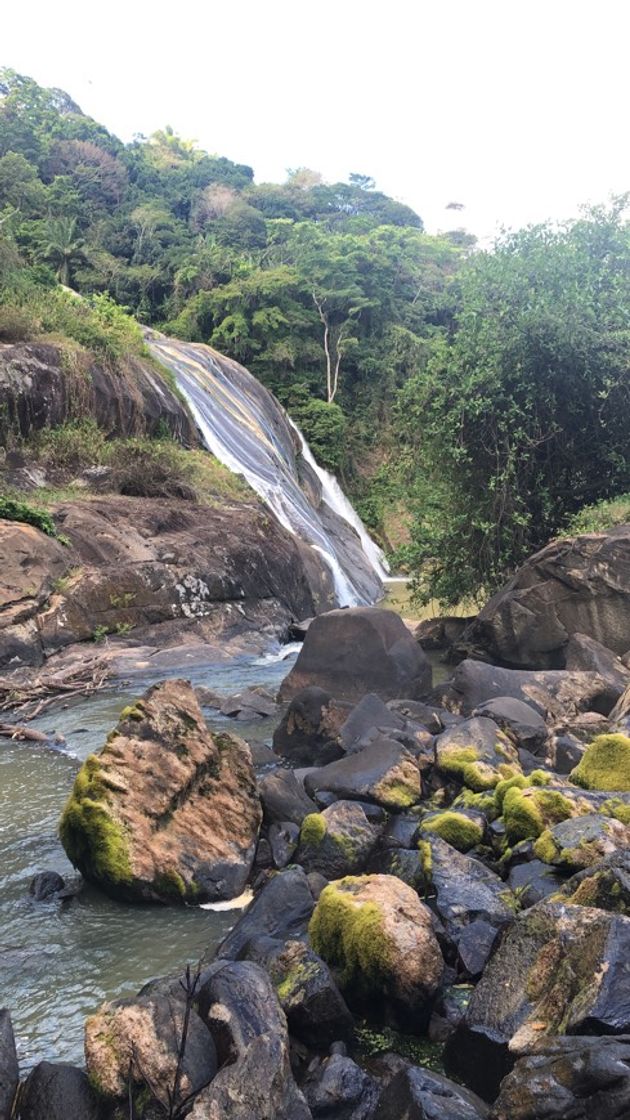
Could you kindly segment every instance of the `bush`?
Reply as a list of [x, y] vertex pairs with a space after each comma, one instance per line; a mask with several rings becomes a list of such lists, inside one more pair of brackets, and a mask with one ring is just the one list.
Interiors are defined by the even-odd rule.
[[39, 323], [29, 309], [10, 303], [0, 305], [0, 342], [14, 342], [32, 339], [39, 331]]
[[94, 420], [87, 419], [78, 421], [70, 421], [56, 428], [43, 429], [32, 437], [30, 445], [34, 454], [47, 468], [64, 473], [75, 473], [89, 466], [97, 465], [102, 461], [105, 445], [105, 434], [98, 426]]
[[23, 501], [0, 495], [0, 519], [29, 524], [42, 531], [47, 535], [53, 537], [58, 536], [52, 517], [44, 511], [30, 505]]
[[630, 494], [623, 494], [618, 497], [585, 507], [567, 522], [567, 533], [571, 535], [608, 530], [616, 525], [630, 523]]
[[112, 487], [123, 495], [141, 497], [175, 497], [194, 501], [197, 496], [194, 486], [195, 469], [194, 464], [187, 453], [171, 440], [135, 438], [131, 439], [116, 439], [106, 445], [103, 452], [103, 461], [112, 467]]

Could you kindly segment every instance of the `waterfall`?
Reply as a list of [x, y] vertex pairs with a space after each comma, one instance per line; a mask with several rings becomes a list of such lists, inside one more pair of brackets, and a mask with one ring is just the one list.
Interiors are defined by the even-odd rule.
[[[247, 370], [205, 345], [181, 342], [147, 330], [145, 339], [153, 355], [174, 374], [179, 388], [185, 397], [209, 451], [233, 472], [241, 475], [272, 511], [284, 528], [311, 545], [324, 561], [332, 575], [337, 605], [348, 606], [374, 602], [381, 596], [381, 580], [387, 576], [383, 555], [372, 540], [333, 476], [317, 465], [304, 438], [277, 401]], [[295, 434], [303, 456], [321, 488], [322, 501], [317, 508], [300, 484], [295, 444]]]

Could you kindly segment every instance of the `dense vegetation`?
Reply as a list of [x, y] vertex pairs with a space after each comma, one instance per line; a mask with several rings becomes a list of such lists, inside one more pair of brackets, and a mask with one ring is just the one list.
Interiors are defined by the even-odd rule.
[[[310, 440], [320, 461], [338, 471], [367, 522], [416, 574], [421, 593], [450, 602], [491, 589], [529, 553], [565, 527], [581, 508], [630, 490], [624, 430], [629, 388], [630, 326], [630, 238], [621, 200], [561, 228], [542, 226], [505, 236], [491, 252], [472, 252], [474, 240], [461, 231], [445, 237], [428, 237], [414, 211], [377, 191], [368, 176], [351, 175], [348, 183], [327, 184], [306, 168], [290, 172], [284, 184], [255, 184], [252, 168], [203, 152], [168, 129], [125, 145], [80, 111], [67, 95], [5, 70], [0, 84], [0, 340], [28, 338], [39, 332], [63, 335], [113, 361], [143, 344], [138, 327], [122, 309], [179, 337], [209, 343], [245, 364], [280, 397]], [[59, 282], [87, 297], [82, 303], [59, 287]]]

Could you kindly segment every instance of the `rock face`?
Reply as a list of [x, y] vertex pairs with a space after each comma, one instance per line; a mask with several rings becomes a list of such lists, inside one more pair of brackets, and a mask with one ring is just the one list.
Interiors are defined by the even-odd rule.
[[630, 628], [630, 525], [621, 525], [604, 532], [554, 541], [532, 557], [520, 568], [506, 586], [491, 599], [464, 634], [463, 643], [484, 650], [492, 659], [509, 666], [528, 668], [562, 668], [565, 664], [567, 645], [572, 634], [579, 633], [595, 640], [619, 656], [627, 651]]
[[420, 1026], [442, 977], [443, 961], [432, 927], [431, 915], [412, 889], [395, 877], [386, 874], [344, 878], [325, 887], [318, 901], [309, 926], [309, 937], [314, 950], [339, 972], [343, 989], [349, 1002], [369, 996], [370, 1001], [384, 1001], [396, 1022]]
[[186, 681], [169, 680], [148, 690], [135, 706], [124, 711], [117, 727], [99, 755], [90, 756], [81, 769], [61, 820], [60, 835], [68, 856], [83, 875], [112, 894], [129, 901], [194, 902], [231, 898], [242, 893], [251, 869], [262, 815], [249, 748], [242, 740], [230, 734], [210, 735], [192, 688]]
[[374, 608], [352, 608], [332, 611], [315, 619], [309, 628], [295, 666], [282, 683], [280, 693], [282, 700], [289, 700], [306, 686], [317, 686], [339, 700], [359, 701], [367, 692], [373, 692], [385, 700], [400, 698], [419, 698], [428, 692], [431, 686], [431, 667], [422, 650], [412, 637], [399, 616], [390, 611]]
[[486, 1100], [496, 1097], [501, 1079], [510, 1070], [519, 1054], [545, 1035], [620, 1034], [630, 1031], [630, 981], [626, 964], [630, 945], [630, 919], [592, 908], [543, 902], [517, 917], [488, 964], [460, 1024], [447, 1043], [446, 1056], [447, 1071], [459, 1076]]
[[188, 446], [196, 445], [198, 440], [193, 419], [184, 404], [150, 362], [131, 356], [114, 371], [108, 365], [85, 359], [85, 368], [76, 375], [77, 386], [68, 372], [63, 348], [57, 344], [37, 343], [0, 344], [0, 411], [5, 427], [0, 424], [0, 436], [6, 436], [7, 430], [25, 437], [45, 427], [55, 427], [75, 417], [77, 390], [81, 395], [82, 415], [90, 415], [106, 431], [120, 436], [155, 435], [166, 426], [173, 436]]
[[291, 619], [327, 606], [330, 581], [322, 563], [319, 574], [305, 567], [302, 546], [274, 520], [255, 498], [211, 507], [171, 500], [110, 497], [60, 503], [53, 516], [60, 532], [69, 543], [65, 546], [28, 525], [0, 521], [0, 668], [21, 664], [40, 665], [44, 658], [74, 642], [91, 641], [95, 634], [133, 633], [133, 640], [162, 647], [191, 639], [212, 642], [254, 633], [277, 639], [286, 633]]

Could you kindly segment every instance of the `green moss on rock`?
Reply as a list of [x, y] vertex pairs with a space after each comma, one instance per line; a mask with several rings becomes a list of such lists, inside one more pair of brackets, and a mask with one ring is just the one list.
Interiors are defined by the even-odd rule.
[[322, 813], [313, 813], [306, 816], [302, 823], [300, 834], [300, 843], [306, 845], [318, 846], [326, 835], [327, 829], [326, 821]]
[[492, 766], [480, 759], [478, 750], [474, 746], [452, 747], [443, 751], [440, 756], [439, 765], [441, 770], [459, 780], [470, 789], [476, 792], [481, 792], [495, 788], [499, 781], [503, 778], [509, 778], [518, 773], [516, 767], [509, 763], [501, 763], [496, 766]]
[[481, 842], [483, 838], [483, 829], [482, 825], [461, 813], [451, 810], [447, 810], [428, 820], [422, 824], [423, 831], [436, 833], [439, 837], [460, 851], [465, 852]]
[[309, 938], [314, 951], [332, 966], [340, 970], [342, 983], [364, 989], [379, 985], [390, 969], [391, 946], [383, 928], [383, 918], [378, 906], [373, 901], [361, 902], [356, 900], [352, 892], [353, 884], [361, 885], [361, 878], [349, 876], [336, 883], [330, 884], [322, 891], [309, 925]]
[[630, 738], [621, 734], [604, 734], [596, 737], [586, 749], [580, 762], [570, 774], [570, 780], [575, 784], [589, 790], [629, 792], [630, 788]]
[[519, 785], [514, 785], [505, 790], [503, 802], [503, 816], [509, 842], [537, 838], [544, 832], [545, 828], [573, 816], [573, 806], [570, 800], [558, 791], [541, 788], [523, 790]]
[[72, 792], [64, 808], [60, 824], [60, 838], [68, 857], [75, 867], [82, 871], [87, 869], [92, 877], [115, 884], [129, 883], [132, 879], [128, 844], [124, 829], [113, 816], [106, 796], [107, 787], [102, 775], [98, 756], [90, 755], [83, 764], [76, 778]]

